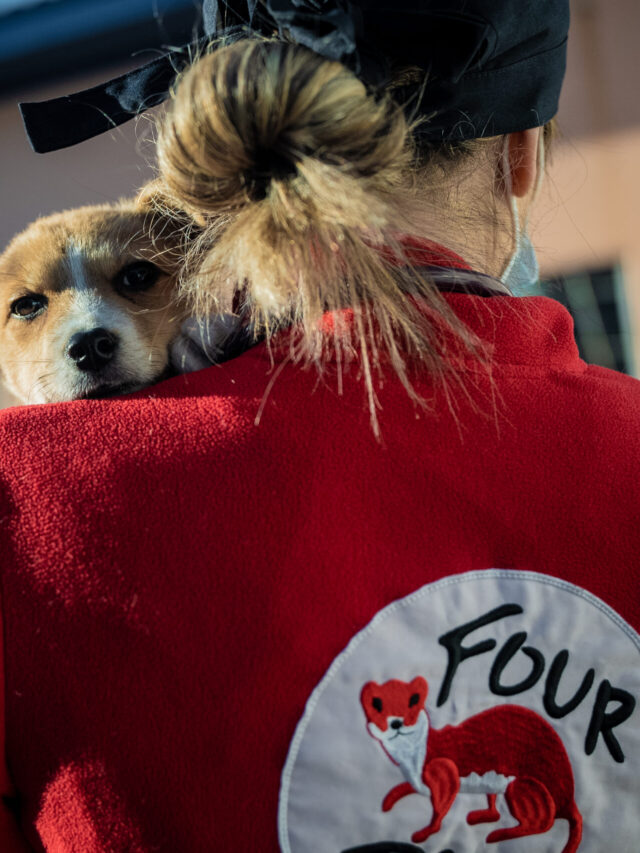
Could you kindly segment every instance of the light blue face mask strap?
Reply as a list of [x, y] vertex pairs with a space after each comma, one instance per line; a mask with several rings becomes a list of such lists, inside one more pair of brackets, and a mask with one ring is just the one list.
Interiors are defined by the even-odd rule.
[[[509, 194], [511, 215], [515, 240], [514, 249], [500, 277], [500, 281], [512, 288], [530, 287], [536, 284], [538, 279], [538, 267], [536, 255], [528, 233], [528, 224], [531, 210], [541, 188], [544, 172], [545, 158], [544, 135], [543, 130], [539, 135], [538, 141], [536, 182], [534, 190], [524, 223], [520, 224], [519, 208], [515, 197], [512, 192], [512, 180], [509, 162], [509, 142], [506, 136], [503, 151], [503, 170], [506, 190]], [[519, 274], [514, 274], [514, 268], [518, 264], [521, 269]]]

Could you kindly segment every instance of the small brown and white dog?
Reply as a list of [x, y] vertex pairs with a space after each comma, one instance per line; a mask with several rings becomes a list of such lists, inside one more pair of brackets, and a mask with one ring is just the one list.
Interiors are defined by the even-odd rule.
[[176, 241], [161, 233], [152, 237], [148, 211], [134, 200], [111, 205], [85, 207], [41, 218], [13, 239], [0, 258], [0, 377], [12, 393], [25, 403], [43, 403], [110, 396], [140, 389], [163, 377], [169, 368], [169, 347], [178, 334], [185, 313], [176, 298], [177, 262]]

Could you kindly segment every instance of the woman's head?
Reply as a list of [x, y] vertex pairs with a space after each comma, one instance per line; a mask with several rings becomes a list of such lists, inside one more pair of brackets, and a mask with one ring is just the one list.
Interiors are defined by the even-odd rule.
[[[427, 118], [411, 120], [393, 96], [397, 80], [406, 80], [407, 72], [400, 72], [386, 91], [375, 93], [340, 63], [329, 61], [309, 50], [279, 41], [245, 40], [207, 53], [180, 81], [179, 94], [161, 130], [158, 147], [160, 168], [167, 193], [201, 224], [208, 220], [221, 227], [242, 213], [242, 228], [234, 230], [238, 272], [250, 282], [251, 270], [242, 270], [243, 258], [249, 266], [253, 255], [242, 246], [243, 239], [257, 240], [252, 228], [268, 230], [269, 257], [284, 238], [285, 244], [274, 263], [288, 254], [291, 233], [312, 233], [320, 240], [328, 222], [332, 232], [360, 230], [373, 244], [384, 238], [382, 232], [390, 227], [399, 232], [408, 228], [449, 243], [482, 270], [496, 275], [510, 239], [508, 233], [511, 195], [523, 199], [520, 204], [527, 209], [538, 171], [539, 133], [537, 127], [497, 138], [433, 143], [420, 137]], [[279, 290], [291, 284], [279, 275]], [[479, 227], [486, 239], [477, 240]]]
[[[389, 360], [411, 394], [407, 363], [420, 364], [438, 375], [445, 367], [423, 308], [436, 310], [470, 349], [476, 344], [451, 311], [431, 279], [404, 262], [403, 237], [410, 235], [441, 242], [463, 255], [477, 270], [498, 276], [514, 246], [512, 197], [520, 198], [520, 220], [526, 217], [539, 166], [539, 130], [524, 123], [510, 134], [469, 140], [458, 128], [446, 138], [432, 131], [433, 116], [425, 107], [434, 75], [396, 62], [385, 86], [367, 83], [345, 65], [290, 41], [255, 37], [213, 47], [180, 78], [173, 102], [160, 128], [158, 148], [162, 189], [158, 200], [188, 211], [199, 228], [187, 265], [184, 285], [199, 312], [242, 308], [259, 332], [269, 335], [282, 325], [293, 324], [297, 332], [295, 357], [321, 365], [326, 344], [350, 352], [363, 370], [372, 414], [376, 408], [372, 376], [382, 355]], [[349, 331], [333, 329], [329, 342], [322, 314], [342, 308], [354, 308], [356, 321]]]

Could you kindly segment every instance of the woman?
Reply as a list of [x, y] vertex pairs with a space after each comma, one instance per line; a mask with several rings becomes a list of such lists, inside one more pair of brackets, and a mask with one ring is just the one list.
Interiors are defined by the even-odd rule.
[[580, 360], [566, 311], [549, 299], [508, 295], [533, 273], [526, 228], [563, 72], [566, 4], [438, 4], [292, 4], [270, 2], [256, 11], [252, 35], [236, 29], [183, 76], [159, 137], [160, 179], [152, 191], [160, 212], [180, 209], [195, 223], [184, 279], [199, 312], [235, 309], [253, 346], [224, 363], [125, 398], [10, 411], [2, 417], [2, 521], [7, 771], [5, 785], [25, 839], [35, 850], [128, 851], [470, 851], [517, 838], [517, 851], [635, 850], [640, 732], [636, 717], [640, 620], [637, 509], [640, 392], [637, 382]]

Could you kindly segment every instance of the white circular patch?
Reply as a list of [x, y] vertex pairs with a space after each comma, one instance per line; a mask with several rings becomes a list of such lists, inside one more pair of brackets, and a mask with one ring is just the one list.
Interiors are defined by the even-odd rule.
[[282, 776], [279, 818], [280, 845], [284, 853], [413, 853], [473, 853], [480, 850], [503, 853], [600, 853], [608, 849], [631, 853], [640, 845], [640, 708], [640, 636], [608, 606], [581, 588], [543, 574], [504, 570], [489, 570], [445, 578], [383, 608], [336, 659], [311, 696], [295, 734]]

